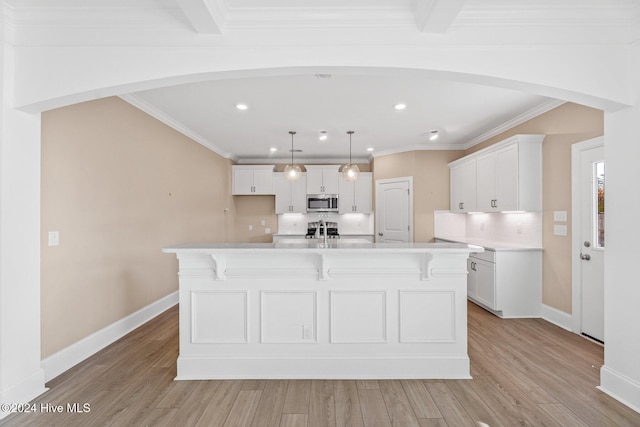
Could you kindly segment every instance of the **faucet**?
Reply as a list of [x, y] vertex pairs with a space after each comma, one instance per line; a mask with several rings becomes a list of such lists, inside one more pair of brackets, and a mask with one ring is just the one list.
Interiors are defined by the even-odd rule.
[[327, 242], [327, 226], [326, 222], [322, 219], [320, 219], [318, 228], [320, 229], [322, 226], [323, 230], [323, 242], [326, 246]]

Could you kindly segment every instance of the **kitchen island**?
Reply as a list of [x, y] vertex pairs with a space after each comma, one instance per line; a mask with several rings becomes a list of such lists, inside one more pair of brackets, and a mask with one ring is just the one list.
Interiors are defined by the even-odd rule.
[[335, 379], [432, 378], [470, 378], [467, 348], [467, 312], [466, 307], [467, 259], [471, 252], [482, 252], [482, 248], [456, 243], [410, 244], [377, 244], [357, 239], [339, 239], [325, 242], [312, 240], [287, 240], [272, 244], [186, 244], [164, 248], [163, 252], [176, 254], [179, 262], [180, 350], [177, 365], [177, 380], [210, 379], [255, 379], [314, 378]]

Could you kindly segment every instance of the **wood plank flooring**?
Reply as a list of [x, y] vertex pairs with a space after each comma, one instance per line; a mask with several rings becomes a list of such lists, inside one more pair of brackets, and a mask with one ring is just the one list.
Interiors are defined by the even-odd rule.
[[[373, 426], [429, 427], [488, 426], [640, 426], [640, 415], [596, 389], [599, 382], [599, 368], [603, 363], [603, 347], [539, 319], [502, 320], [469, 303], [469, 353], [471, 358], [472, 380], [386, 380], [382, 381], [314, 380], [175, 381], [175, 361], [178, 354], [178, 311], [175, 307], [48, 383], [50, 390], [34, 401], [38, 412], [11, 415], [0, 422], [4, 426], [252, 426], [260, 427]], [[67, 404], [90, 404], [89, 411], [72, 413], [67, 410]], [[63, 413], [42, 412], [41, 405], [64, 405]]]

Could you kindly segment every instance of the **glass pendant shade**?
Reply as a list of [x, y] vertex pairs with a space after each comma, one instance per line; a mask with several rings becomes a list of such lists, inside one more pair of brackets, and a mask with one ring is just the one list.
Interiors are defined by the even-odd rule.
[[302, 172], [300, 166], [294, 163], [293, 158], [293, 138], [296, 133], [295, 131], [288, 131], [291, 136], [291, 163], [285, 166], [284, 172], [286, 180], [293, 181], [297, 181], [301, 176]]
[[360, 172], [359, 167], [351, 162], [351, 138], [354, 132], [355, 131], [348, 131], [349, 137], [350, 148], [349, 153], [349, 162], [341, 166], [340, 171], [344, 180], [348, 182], [352, 182], [357, 180]]
[[294, 181], [298, 180], [301, 176], [302, 171], [301, 170], [300, 166], [292, 163], [293, 164], [287, 164], [285, 167], [284, 171], [286, 179], [290, 181]]
[[358, 177], [360, 172], [359, 167], [355, 164], [349, 163], [344, 165], [343, 164], [341, 171], [343, 177], [347, 182], [351, 182], [357, 180]]

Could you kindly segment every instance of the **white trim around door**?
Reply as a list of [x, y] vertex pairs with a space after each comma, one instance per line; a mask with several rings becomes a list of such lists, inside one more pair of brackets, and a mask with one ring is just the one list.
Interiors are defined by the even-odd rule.
[[380, 204], [381, 199], [379, 196], [380, 186], [397, 183], [406, 183], [409, 189], [408, 196], [408, 202], [409, 206], [407, 211], [408, 219], [407, 219], [409, 228], [408, 233], [408, 242], [413, 244], [414, 240], [413, 196], [413, 176], [406, 177], [403, 177], [375, 180], [375, 189], [376, 221], [375, 240], [376, 242], [380, 241], [380, 221], [382, 208]]
[[582, 204], [581, 187], [582, 182], [581, 177], [581, 153], [588, 150], [604, 146], [604, 137], [599, 137], [573, 144], [571, 148], [572, 170], [572, 214], [571, 212], [572, 254], [571, 258], [572, 266], [572, 329], [574, 333], [581, 334], [582, 328], [582, 272], [580, 254], [582, 246], [581, 235], [582, 220], [581, 209]]

